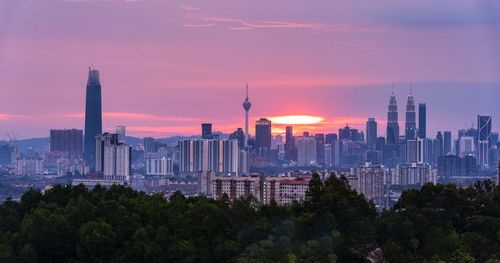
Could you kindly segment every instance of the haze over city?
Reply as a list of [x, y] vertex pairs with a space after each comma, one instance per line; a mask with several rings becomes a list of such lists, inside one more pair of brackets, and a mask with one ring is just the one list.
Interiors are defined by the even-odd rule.
[[[389, 1], [359, 4], [350, 2], [319, 1], [314, 5], [288, 1], [190, 1], [110, 1], [74, 0], [70, 1], [1, 1], [0, 9], [0, 135], [14, 134], [19, 138], [46, 137], [50, 128], [83, 128], [87, 67], [92, 65], [101, 72], [103, 111], [103, 130], [110, 130], [117, 125], [127, 125], [127, 134], [138, 137], [149, 136], [157, 137], [198, 134], [200, 122], [213, 122], [214, 130], [229, 133], [244, 125], [242, 103], [247, 82], [253, 107], [250, 113], [250, 123], [261, 117], [277, 117], [291, 115], [303, 115], [316, 117], [291, 121], [296, 131], [325, 132], [336, 131], [347, 123], [361, 130], [368, 117], [375, 117], [379, 123], [379, 134], [384, 134], [388, 100], [393, 86], [402, 110], [411, 84], [416, 102], [427, 103], [428, 134], [434, 134], [438, 131], [464, 129], [476, 125], [477, 114], [492, 114], [493, 130], [498, 130], [500, 109], [497, 103], [500, 92], [500, 33], [500, 20], [496, 14], [500, 3], [493, 1], [425, 1], [413, 2]], [[273, 122], [273, 132], [282, 134], [285, 125], [279, 125], [280, 119], [270, 118]], [[249, 133], [254, 134], [252, 124]]]

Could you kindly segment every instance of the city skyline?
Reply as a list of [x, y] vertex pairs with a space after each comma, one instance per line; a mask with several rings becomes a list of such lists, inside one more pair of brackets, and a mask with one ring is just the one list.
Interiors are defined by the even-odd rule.
[[[109, 131], [118, 125], [125, 125], [129, 135], [158, 137], [199, 134], [199, 123], [212, 122], [215, 130], [230, 133], [238, 127], [244, 128], [241, 105], [246, 81], [251, 89], [250, 134], [254, 135], [253, 122], [261, 117], [269, 118], [286, 115], [308, 115], [324, 119], [321, 123], [294, 128], [296, 132], [306, 129], [311, 132], [335, 132], [346, 123], [361, 130], [369, 117], [377, 118], [379, 135], [385, 134], [387, 100], [394, 83], [399, 109], [399, 125], [404, 135], [404, 102], [411, 82], [416, 103], [427, 103], [427, 135], [432, 138], [438, 131], [451, 130], [456, 138], [455, 130], [475, 126], [477, 114], [492, 115], [492, 131], [499, 131], [498, 115], [500, 110], [496, 100], [500, 95], [499, 56], [496, 46], [500, 41], [497, 31], [500, 21], [493, 12], [499, 8], [499, 3], [471, 3], [467, 1], [443, 1], [429, 13], [427, 8], [430, 2], [406, 3], [388, 1], [364, 7], [351, 3], [320, 1], [314, 5], [278, 1], [271, 3], [219, 2], [208, 5], [204, 2], [120, 1], [86, 1], [49, 1], [45, 3], [8, 1], [0, 3], [0, 20], [7, 30], [0, 31], [0, 139], [6, 139], [7, 132], [20, 138], [47, 137], [50, 129], [83, 128], [85, 68], [93, 63], [102, 72], [103, 129]], [[284, 131], [284, 123], [274, 131]], [[360, 11], [363, 16], [348, 15]]]

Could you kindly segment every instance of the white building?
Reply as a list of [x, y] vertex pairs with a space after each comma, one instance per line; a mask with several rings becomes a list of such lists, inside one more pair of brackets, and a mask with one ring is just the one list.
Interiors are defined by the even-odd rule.
[[246, 155], [241, 155], [238, 144], [238, 140], [234, 139], [225, 140], [227, 139], [202, 139], [200, 140], [181, 140], [178, 142], [179, 150], [179, 168], [181, 173], [197, 173], [203, 171], [213, 171], [217, 173], [229, 175], [238, 175], [243, 170], [247, 170], [246, 165], [240, 165], [240, 158], [246, 158]]
[[414, 185], [422, 185], [429, 182], [436, 183], [437, 179], [437, 173], [435, 169], [431, 165], [427, 164], [420, 164], [414, 163], [407, 165], [398, 165], [392, 169], [390, 178], [386, 184], [407, 186]]
[[173, 163], [172, 159], [164, 157], [160, 158], [150, 158], [146, 159], [146, 175], [168, 176], [173, 176]]
[[316, 153], [317, 155], [316, 148], [316, 142], [315, 137], [305, 136], [300, 136], [295, 138], [296, 141], [298, 162], [298, 166], [307, 166], [316, 165], [317, 158]]
[[43, 173], [43, 162], [41, 159], [37, 158], [29, 158], [25, 159], [18, 158], [15, 162], [15, 171], [16, 175], [21, 176], [25, 176], [42, 175]]
[[122, 144], [117, 145], [108, 145], [104, 147], [104, 169], [103, 173], [104, 179], [111, 180], [122, 180], [129, 181], [131, 172], [131, 149], [130, 145]]

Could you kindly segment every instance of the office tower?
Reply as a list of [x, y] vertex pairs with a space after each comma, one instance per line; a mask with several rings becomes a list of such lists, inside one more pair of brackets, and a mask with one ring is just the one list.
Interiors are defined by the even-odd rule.
[[397, 102], [395, 96], [394, 91], [392, 91], [388, 108], [387, 130], [386, 134], [387, 140], [386, 138], [386, 143], [390, 145], [398, 145], [399, 141], [399, 128], [398, 119]]
[[123, 143], [124, 142], [125, 142], [126, 131], [126, 127], [124, 126], [116, 126], [115, 129], [115, 133], [118, 134], [118, 141]]
[[154, 138], [150, 137], [145, 137], [143, 140], [144, 149], [147, 156], [148, 153], [155, 153], [157, 150], [157, 144]]
[[478, 151], [477, 160], [479, 165], [484, 168], [487, 168], [489, 163], [489, 147], [491, 131], [492, 124], [491, 121], [491, 116], [483, 115], [478, 115], [478, 141], [477, 139]]
[[438, 132], [436, 136], [436, 138], [433, 142], [433, 162], [436, 163], [437, 163], [437, 159], [441, 156], [442, 156], [448, 153], [445, 153], [444, 150], [444, 141], [443, 136], [441, 132]]
[[101, 92], [101, 86], [99, 76], [99, 71], [89, 68], [88, 79], [86, 90], [86, 102], [85, 117], [84, 152], [84, 156], [85, 160], [91, 169], [95, 169], [95, 151], [96, 153], [95, 144], [96, 136], [102, 133], [102, 115]]
[[229, 135], [229, 139], [235, 139], [238, 141], [238, 145], [240, 149], [242, 149], [244, 148], [245, 140], [245, 134], [242, 128], [237, 128], [237, 130], [233, 132], [233, 133]]
[[68, 158], [73, 159], [78, 159], [82, 157], [83, 149], [83, 130], [73, 129], [65, 130], [67, 129], [59, 130], [52, 129], [50, 132], [50, 152], [62, 152], [66, 154]]
[[249, 111], [252, 105], [248, 98], [248, 83], [246, 86], [246, 97], [242, 105], [245, 111], [245, 141], [244, 146], [245, 148], [248, 144], [249, 132], [249, 120], [248, 122], [249, 116]]
[[173, 163], [172, 159], [164, 157], [160, 158], [150, 158], [146, 159], [146, 175], [163, 176], [173, 176]]
[[329, 134], [326, 134], [325, 137], [325, 143], [328, 144], [334, 144], [332, 143], [338, 140], [337, 134], [333, 133]]
[[369, 147], [373, 149], [375, 146], [377, 138], [377, 123], [375, 119], [376, 118], [369, 118], [367, 122], [366, 123], [366, 142]]
[[407, 101], [406, 109], [405, 130], [405, 138], [408, 140], [412, 140], [416, 139], [416, 118], [415, 105], [413, 95], [411, 89]]
[[315, 137], [316, 145], [316, 158], [317, 164], [322, 165], [326, 164], [325, 163], [325, 135], [323, 134], [315, 134], [314, 139]]
[[425, 138], [417, 138], [417, 163], [422, 164], [427, 164], [431, 163], [431, 154], [432, 156], [433, 145], [432, 140]]
[[294, 161], [297, 160], [297, 153], [294, 136], [293, 135], [293, 127], [291, 126], [286, 126], [285, 146], [285, 159], [290, 161]]
[[458, 141], [458, 155], [461, 157], [468, 155], [475, 155], [475, 148], [474, 137], [468, 136], [461, 136], [459, 140]]
[[255, 138], [256, 142], [255, 145], [257, 150], [265, 149], [269, 150], [271, 147], [271, 121], [265, 118], [260, 118], [260, 119], [256, 121], [255, 132]]
[[343, 140], [358, 141], [360, 138], [359, 134], [357, 129], [352, 128], [348, 126], [344, 126], [346, 127], [339, 129], [339, 140]]
[[279, 145], [283, 144], [283, 138], [281, 134], [277, 134], [273, 136], [272, 137], [271, 144], [271, 148], [274, 149], [278, 149]]
[[202, 139], [211, 139], [213, 138], [212, 131], [212, 123], [203, 123], [201, 124], [202, 128]]
[[444, 131], [443, 134], [443, 155], [446, 155], [452, 152], [452, 135], [451, 131]]
[[438, 158], [438, 166], [437, 170], [440, 181], [446, 183], [450, 181], [454, 177], [461, 178], [459, 177], [472, 179], [476, 176], [477, 172], [477, 162], [475, 157], [471, 155], [461, 157], [454, 155], [445, 155]]
[[325, 144], [324, 147], [324, 156], [325, 160], [324, 163], [325, 167], [332, 167], [334, 164], [333, 153], [333, 145], [331, 144]]
[[426, 138], [426, 104], [424, 103], [419, 103], [418, 106], [418, 129], [418, 137], [421, 138]]
[[414, 140], [406, 140], [406, 163], [410, 164], [418, 161], [418, 143], [416, 139]]
[[315, 165], [317, 162], [317, 158], [316, 141], [315, 137], [305, 136], [296, 137], [297, 154], [298, 166], [306, 166]]

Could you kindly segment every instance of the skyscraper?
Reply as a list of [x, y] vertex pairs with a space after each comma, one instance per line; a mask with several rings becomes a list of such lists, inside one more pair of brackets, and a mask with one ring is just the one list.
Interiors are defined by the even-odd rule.
[[405, 130], [405, 138], [408, 140], [412, 140], [416, 139], [416, 118], [415, 105], [413, 95], [411, 89], [407, 101], [406, 109]]
[[85, 121], [84, 148], [84, 156], [85, 160], [92, 170], [95, 169], [95, 154], [96, 150], [95, 145], [97, 135], [102, 133], [102, 114], [101, 91], [101, 87], [99, 75], [99, 71], [89, 68], [88, 79], [86, 90], [86, 98]]
[[260, 118], [260, 119], [256, 121], [255, 131], [255, 135], [256, 141], [255, 143], [256, 149], [265, 149], [269, 150], [271, 147], [271, 121], [265, 118]]
[[489, 143], [491, 132], [491, 127], [492, 125], [491, 120], [491, 116], [485, 115], [478, 115], [478, 139], [477, 143], [478, 147], [478, 164], [484, 167], [487, 167], [489, 163]]
[[323, 165], [325, 164], [325, 135], [323, 134], [317, 133], [319, 134], [315, 134], [316, 146], [316, 160], [318, 164]]
[[285, 148], [285, 159], [291, 161], [296, 160], [297, 158], [297, 153], [294, 136], [293, 135], [293, 127], [291, 126], [286, 126]]
[[443, 134], [443, 155], [445, 155], [449, 154], [452, 150], [452, 135], [451, 131], [444, 131]]
[[82, 157], [83, 137], [83, 131], [76, 129], [70, 129], [56, 130], [52, 129], [50, 132], [50, 152], [63, 152], [67, 154], [67, 157], [74, 159], [78, 159]]
[[366, 141], [368, 146], [372, 148], [375, 146], [377, 138], [377, 123], [375, 119], [376, 118], [369, 118], [367, 122], [366, 123]]
[[392, 91], [388, 108], [387, 130], [386, 134], [387, 138], [386, 139], [386, 143], [392, 145], [398, 145], [399, 141], [399, 128], [398, 119], [397, 102], [395, 96], [394, 91]]
[[242, 105], [245, 111], [245, 139], [244, 146], [246, 147], [248, 143], [249, 133], [249, 125], [248, 121], [249, 115], [249, 111], [252, 105], [248, 98], [248, 83], [246, 86], [246, 97]]
[[317, 160], [317, 154], [316, 145], [317, 145], [315, 137], [301, 136], [300, 136], [296, 138], [297, 150], [298, 154], [298, 166], [308, 166], [316, 164]]
[[212, 139], [212, 123], [202, 123], [202, 139]]
[[418, 108], [418, 121], [419, 125], [418, 126], [418, 137], [421, 138], [426, 138], [426, 104], [424, 103], [419, 103]]

